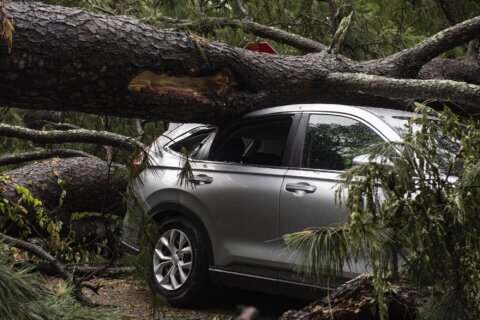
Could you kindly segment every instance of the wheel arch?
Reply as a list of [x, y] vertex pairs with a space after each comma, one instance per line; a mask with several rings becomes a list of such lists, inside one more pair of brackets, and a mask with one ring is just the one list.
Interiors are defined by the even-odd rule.
[[164, 202], [156, 205], [150, 209], [149, 214], [157, 223], [168, 217], [176, 217], [180, 216], [186, 218], [196, 226], [204, 237], [208, 243], [207, 246], [208, 261], [210, 265], [214, 265], [214, 261], [213, 248], [211, 238], [205, 225], [194, 211], [187, 207], [182, 204], [175, 202]]

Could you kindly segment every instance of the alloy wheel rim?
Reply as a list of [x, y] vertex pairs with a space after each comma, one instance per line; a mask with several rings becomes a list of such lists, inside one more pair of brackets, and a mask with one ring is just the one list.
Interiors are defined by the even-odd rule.
[[156, 280], [161, 287], [170, 291], [176, 290], [182, 287], [186, 282], [190, 275], [193, 262], [192, 248], [189, 240], [185, 233], [177, 229], [170, 229], [163, 233], [156, 244], [153, 256], [153, 269]]

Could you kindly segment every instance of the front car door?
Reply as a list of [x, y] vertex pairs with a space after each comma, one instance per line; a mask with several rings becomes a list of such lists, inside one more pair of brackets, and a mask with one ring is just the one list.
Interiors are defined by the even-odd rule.
[[[352, 161], [354, 157], [361, 154], [367, 146], [386, 140], [373, 126], [363, 119], [349, 115], [330, 113], [305, 113], [302, 117], [295, 143], [294, 157], [292, 161], [292, 166], [287, 172], [283, 182], [280, 197], [280, 235], [301, 231], [310, 227], [325, 227], [344, 222], [347, 216], [345, 208], [338, 205], [335, 200], [335, 191], [340, 180], [339, 175], [352, 166]], [[288, 280], [292, 279], [299, 280], [291, 270], [297, 268], [302, 261], [300, 257], [284, 249], [277, 259], [284, 272], [280, 272], [279, 277]], [[362, 271], [362, 266], [358, 266], [352, 270], [344, 270], [346, 278]]]

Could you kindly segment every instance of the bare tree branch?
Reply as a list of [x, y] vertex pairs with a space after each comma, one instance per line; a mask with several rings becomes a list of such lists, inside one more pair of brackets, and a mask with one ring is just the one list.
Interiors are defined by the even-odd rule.
[[69, 149], [52, 149], [48, 150], [36, 151], [22, 153], [3, 156], [0, 157], [0, 166], [15, 164], [31, 161], [48, 159], [55, 157], [65, 158], [72, 157], [95, 157], [92, 155], [81, 151]]
[[466, 112], [470, 111], [474, 115], [478, 115], [479, 110], [474, 106], [480, 104], [480, 86], [446, 80], [427, 80], [405, 79], [396, 79], [356, 73], [332, 73], [328, 75], [326, 80], [336, 87], [336, 90], [357, 91], [382, 97], [387, 97], [417, 100], [434, 100], [460, 103], [470, 107]]
[[458, 46], [466, 43], [478, 37], [480, 33], [480, 16], [478, 16], [446, 29], [428, 38], [416, 45], [378, 61], [386, 67], [385, 73], [392, 73], [393, 69], [396, 76], [408, 78], [416, 76], [423, 65], [445, 52]]
[[251, 20], [251, 18], [249, 14], [244, 5], [243, 0], [233, 0], [233, 7], [235, 11], [241, 18], [247, 20]]
[[467, 57], [477, 61], [480, 60], [480, 37], [479, 35], [479, 39], [472, 40], [469, 44], [467, 52]]
[[66, 266], [42, 248], [40, 246], [12, 237], [0, 232], [0, 240], [5, 242], [10, 245], [22, 250], [26, 251], [49, 263], [60, 276], [65, 280], [73, 284], [75, 288], [75, 294], [76, 298], [84, 304], [93, 307], [97, 305], [89, 299], [82, 293], [81, 288], [85, 286], [81, 284], [81, 280], [76, 280], [73, 273], [68, 272]]
[[47, 124], [53, 126], [55, 129], [60, 130], [69, 130], [78, 129], [82, 129], [81, 127], [68, 123], [57, 123], [45, 120], [39, 120], [38, 122], [43, 124]]
[[207, 13], [206, 12], [222, 8], [228, 3], [228, 0], [224, 0], [219, 3], [215, 5], [212, 5], [208, 7], [204, 8], [202, 8], [203, 13]]
[[438, 6], [444, 14], [450, 25], [454, 25], [459, 24], [460, 20], [451, 3], [451, 0], [436, 0], [436, 2]]
[[0, 135], [8, 137], [13, 137], [32, 141], [42, 143], [54, 143], [77, 142], [98, 144], [107, 145], [125, 148], [131, 150], [144, 149], [145, 145], [135, 139], [118, 134], [105, 131], [98, 131], [83, 129], [77, 129], [65, 131], [58, 130], [42, 131], [24, 128], [24, 127], [8, 125], [9, 124], [0, 123]]
[[226, 18], [221, 18], [211, 17], [192, 22], [183, 21], [177, 26], [188, 28], [201, 33], [208, 33], [215, 29], [227, 27], [235, 28], [239, 28], [245, 31], [260, 37], [277, 41], [308, 52], [319, 52], [324, 50], [327, 48], [324, 44], [308, 38], [273, 27], [264, 25], [250, 20]]
[[[437, 4], [444, 14], [450, 25], [455, 25], [461, 22], [460, 18], [458, 17], [457, 13], [452, 5], [451, 1], [445, 0], [436, 0]], [[466, 56], [465, 58], [468, 60], [472, 60], [474, 61], [480, 59], [479, 54], [480, 56], [480, 33], [478, 38], [471, 41], [468, 46]]]
[[48, 262], [54, 267], [56, 271], [62, 278], [71, 280], [71, 274], [68, 273], [64, 264], [63, 264], [47, 252], [42, 248], [37, 245], [12, 237], [0, 232], [0, 240], [1, 240], [17, 248], [28, 252]]
[[145, 131], [144, 126], [146, 122], [143, 120], [139, 119], [135, 119], [135, 124], [137, 132], [136, 140], [141, 142], [145, 135]]

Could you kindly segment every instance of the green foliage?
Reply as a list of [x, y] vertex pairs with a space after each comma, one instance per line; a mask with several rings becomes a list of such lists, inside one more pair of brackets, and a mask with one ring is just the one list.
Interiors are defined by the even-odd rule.
[[[305, 0], [251, 0], [243, 2], [253, 20], [262, 24], [272, 26], [313, 39], [325, 44], [329, 44], [341, 20], [353, 11], [353, 19], [340, 52], [355, 59], [371, 59], [385, 56], [409, 47], [450, 25], [436, 0], [386, 0], [382, 1], [368, 0], [337, 0], [331, 1]], [[184, 19], [198, 22], [209, 17], [223, 17], [234, 18], [239, 16], [230, 0], [223, 5], [221, 0], [183, 0], [179, 1], [163, 0], [126, 0], [122, 1], [102, 0], [81, 1], [77, 0], [44, 0], [44, 2], [72, 6], [83, 6], [90, 10], [102, 13], [99, 8], [118, 14], [125, 14], [133, 16], [162, 27], [175, 27], [175, 22]], [[215, 28], [207, 34], [208, 38], [243, 48], [246, 42], [262, 40], [240, 29], [224, 29]], [[464, 20], [480, 14], [480, 3], [476, 0], [448, 0], [458, 19]], [[278, 52], [285, 54], [304, 54], [302, 51], [269, 39]], [[457, 57], [465, 53], [466, 46], [445, 53], [449, 57]], [[194, 29], [185, 31], [199, 32]]]
[[386, 306], [381, 302], [383, 293], [390, 288], [388, 281], [404, 280], [411, 284], [431, 288], [433, 295], [432, 304], [420, 313], [424, 319], [478, 319], [480, 311], [480, 223], [478, 217], [480, 210], [480, 121], [467, 118], [464, 123], [447, 108], [441, 114], [419, 105], [420, 115], [410, 120], [404, 131], [404, 141], [400, 143], [380, 143], [369, 148], [370, 161], [365, 164], [354, 166], [343, 175], [345, 181], [336, 192], [340, 200], [344, 200], [343, 194], [347, 194], [345, 204], [348, 211], [348, 218], [345, 224], [328, 228], [316, 229], [285, 236], [288, 247], [306, 252], [307, 274], [330, 276], [340, 273], [342, 265], [351, 264], [358, 256], [366, 257], [374, 275], [374, 286], [378, 296], [380, 316], [386, 316]]
[[153, 278], [152, 260], [156, 243], [160, 236], [156, 221], [146, 212], [144, 204], [132, 190], [129, 190], [126, 195], [128, 202], [129, 220], [127, 224], [133, 227], [133, 230], [142, 230], [138, 235], [134, 232], [130, 234], [128, 230], [124, 230], [127, 242], [129, 239], [129, 235], [133, 237], [130, 241], [138, 244], [140, 248], [140, 252], [135, 254], [127, 254], [124, 258], [124, 263], [135, 268], [134, 278], [142, 284], [149, 288], [152, 294], [151, 301], [151, 309], [155, 319], [155, 313], [163, 312], [162, 308], [168, 304], [164, 297], [156, 291], [156, 284]]
[[45, 282], [37, 275], [24, 268], [16, 269], [12, 267], [7, 259], [8, 255], [8, 248], [0, 243], [0, 314], [2, 319], [7, 320], [23, 320], [56, 319], [60, 320], [75, 319], [83, 320], [106, 319], [121, 319], [116, 313], [103, 308], [92, 309], [83, 307], [76, 302], [73, 296], [73, 287], [60, 283], [57, 289], [48, 289]]
[[[62, 248], [67, 244], [60, 238], [60, 232], [62, 228], [62, 222], [52, 219], [45, 214], [42, 202], [40, 199], [34, 197], [28, 189], [16, 184], [15, 189], [18, 195], [20, 196], [17, 202], [13, 203], [9, 200], [0, 196], [0, 226], [4, 227], [9, 222], [13, 223], [19, 230], [22, 236], [25, 237], [32, 235], [32, 230], [36, 228], [25, 217], [30, 208], [34, 213], [35, 211], [36, 222], [40, 228], [46, 231], [50, 238], [50, 246], [53, 248]], [[10, 179], [7, 175], [0, 175], [0, 183], [9, 183]]]

